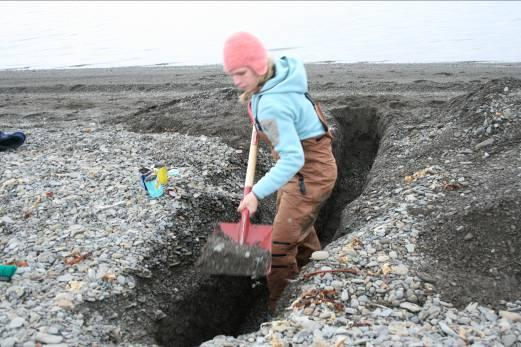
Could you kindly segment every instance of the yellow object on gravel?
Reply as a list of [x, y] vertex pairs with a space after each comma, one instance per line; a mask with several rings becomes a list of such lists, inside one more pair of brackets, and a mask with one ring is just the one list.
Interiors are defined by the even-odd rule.
[[157, 173], [157, 177], [156, 188], [158, 188], [160, 184], [161, 185], [167, 185], [168, 181], [168, 172], [166, 166], [164, 166], [160, 168]]

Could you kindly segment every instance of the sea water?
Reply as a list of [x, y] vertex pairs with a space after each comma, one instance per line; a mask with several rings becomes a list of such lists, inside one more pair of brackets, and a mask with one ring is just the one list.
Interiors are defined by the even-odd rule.
[[243, 30], [252, 32], [263, 41], [272, 56], [295, 55], [307, 62], [382, 62], [405, 63], [472, 61], [521, 62], [521, 2], [479, 1], [422, 2], [416, 1], [355, 2], [291, 1], [244, 1], [133, 2], [115, 1], [49, 2], [1, 1], [0, 6], [0, 69], [25, 69], [173, 65], [222, 64], [222, 45], [227, 36], [235, 31]]

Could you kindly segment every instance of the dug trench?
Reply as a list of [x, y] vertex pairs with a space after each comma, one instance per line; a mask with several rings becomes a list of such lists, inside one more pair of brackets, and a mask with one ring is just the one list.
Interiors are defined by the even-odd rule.
[[[167, 346], [195, 346], [218, 335], [237, 335], [257, 330], [260, 324], [268, 319], [267, 308], [267, 291], [265, 279], [254, 280], [246, 277], [218, 276], [205, 274], [193, 265], [207, 236], [219, 221], [237, 221], [239, 217], [235, 210], [238, 202], [212, 191], [192, 202], [191, 215], [177, 215], [174, 229], [169, 231], [173, 237], [172, 245], [161, 249], [155, 249], [145, 260], [149, 265], [150, 272], [139, 274], [137, 286], [131, 294], [107, 299], [103, 302], [90, 304], [89, 308], [101, 313], [109, 321], [117, 322], [124, 331], [115, 331], [110, 338], [115, 344], [120, 342], [123, 335], [126, 341]], [[379, 148], [379, 141], [384, 129], [380, 110], [368, 104], [367, 100], [350, 100], [328, 110], [328, 117], [334, 136], [333, 149], [339, 171], [338, 179], [331, 197], [323, 207], [315, 225], [324, 248], [333, 238], [341, 220], [342, 210], [363, 191], [365, 181]], [[274, 196], [262, 204], [251, 222], [257, 224], [270, 224], [274, 215]], [[261, 145], [257, 173], [259, 177], [272, 165], [268, 149]], [[169, 125], [167, 120], [162, 119], [162, 129], [148, 129], [148, 131], [176, 131], [175, 125], [180, 123], [174, 120]], [[233, 174], [240, 179], [245, 171], [247, 151]], [[176, 247], [182, 239], [185, 247]], [[177, 103], [169, 103], [165, 108], [171, 107]], [[237, 146], [232, 138], [230, 145]], [[215, 177], [216, 183], [223, 177]], [[154, 107], [154, 112], [163, 112]]]

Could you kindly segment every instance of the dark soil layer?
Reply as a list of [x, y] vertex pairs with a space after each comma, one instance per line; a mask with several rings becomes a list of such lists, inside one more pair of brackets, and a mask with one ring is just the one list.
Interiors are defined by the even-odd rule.
[[[422, 242], [424, 250], [433, 260], [432, 264], [425, 266], [425, 270], [434, 274], [440, 279], [437, 283], [445, 298], [461, 307], [473, 301], [501, 308], [502, 300], [511, 301], [521, 298], [521, 123], [519, 111], [521, 107], [521, 80], [504, 79], [490, 82], [465, 95], [454, 99], [439, 111], [440, 119], [454, 124], [449, 127], [434, 141], [438, 151], [465, 153], [464, 159], [452, 165], [451, 170], [459, 175], [464, 175], [468, 185], [465, 192], [448, 194], [432, 211], [419, 210], [415, 212], [424, 214], [432, 228], [423, 233]], [[489, 138], [495, 140], [491, 145], [482, 147], [478, 145]], [[436, 155], [432, 149], [425, 151], [425, 155]], [[457, 128], [461, 129], [460, 137], [454, 137]], [[491, 125], [490, 134], [486, 134], [486, 128]], [[511, 114], [517, 115], [510, 119]]]

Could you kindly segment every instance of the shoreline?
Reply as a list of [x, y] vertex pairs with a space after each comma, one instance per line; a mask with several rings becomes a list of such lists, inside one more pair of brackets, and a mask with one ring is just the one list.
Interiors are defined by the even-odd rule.
[[[33, 68], [29, 67], [17, 68], [0, 68], [0, 72], [23, 71], [50, 71], [83, 70], [87, 69], [92, 70], [130, 69], [151, 68], [204, 68], [208, 67], [215, 68], [222, 68], [222, 64], [218, 63], [212, 64], [182, 64], [158, 63], [156, 64], [120, 66], [100, 66], [100, 67], [84, 65], [84, 66], [57, 67], [51, 68]], [[404, 62], [394, 62], [386, 60], [380, 61], [358, 61], [354, 62], [332, 61], [324, 60], [326, 61], [314, 61], [305, 63], [306, 66], [319, 65], [452, 65], [477, 64], [500, 65], [512, 65], [521, 64], [520, 61], [469, 60], [455, 61]]]

